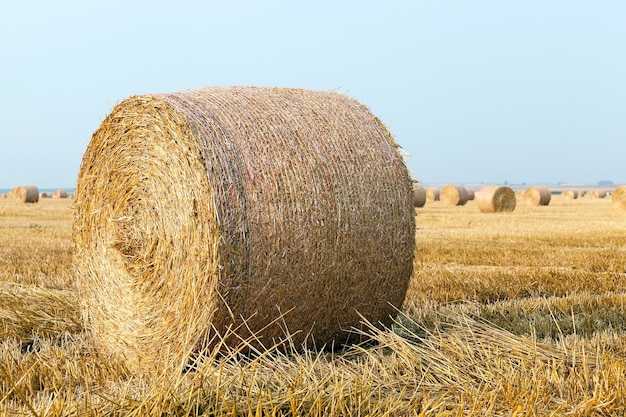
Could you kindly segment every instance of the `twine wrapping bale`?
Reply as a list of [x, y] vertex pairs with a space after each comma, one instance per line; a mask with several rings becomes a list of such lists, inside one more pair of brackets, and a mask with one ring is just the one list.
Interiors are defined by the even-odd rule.
[[426, 194], [426, 190], [422, 186], [415, 184], [413, 186], [413, 201], [414, 207], [420, 208], [425, 206], [426, 201], [427, 197]]
[[440, 199], [440, 190], [437, 188], [427, 188], [426, 191], [427, 202], [432, 202], [441, 200]]
[[578, 191], [574, 190], [567, 190], [563, 191], [561, 195], [562, 195], [564, 199], [576, 199], [580, 196], [579, 195]]
[[55, 190], [52, 196], [52, 197], [56, 199], [60, 199], [67, 198], [68, 196], [67, 191], [63, 189], [57, 189], [59, 190]]
[[415, 237], [412, 185], [408, 170], [389, 131], [364, 105], [343, 94], [283, 88], [227, 87], [131, 97], [116, 105], [94, 134], [81, 163], [75, 196], [73, 234], [77, 272], [84, 311], [96, 341], [107, 350], [141, 366], [152, 363], [180, 364], [203, 348], [218, 347], [218, 339], [232, 331], [223, 343], [234, 346], [255, 334], [254, 346], [271, 346], [288, 332], [295, 347], [314, 340], [316, 345], [342, 343], [356, 335], [347, 329], [360, 326], [362, 319], [388, 326], [403, 302], [412, 271]]
[[545, 186], [529, 187], [524, 192], [524, 200], [528, 205], [535, 206], [546, 206], [550, 204], [551, 198], [551, 193], [549, 189]]
[[461, 206], [466, 204], [468, 200], [468, 196], [466, 191], [464, 187], [456, 185], [447, 185], [440, 191], [440, 201], [445, 204], [451, 206]]
[[26, 185], [28, 186], [19, 186], [15, 188], [9, 193], [12, 198], [19, 202], [24, 203], [37, 203], [39, 200], [39, 196], [40, 196], [38, 188], [35, 186]]
[[622, 185], [617, 187], [614, 191], [612, 195], [612, 201], [615, 206], [623, 210], [626, 210], [626, 185]]
[[485, 186], [475, 194], [475, 201], [476, 201], [480, 211], [485, 213], [489, 213], [512, 212], [516, 206], [516, 196], [514, 191], [510, 187], [493, 185]]

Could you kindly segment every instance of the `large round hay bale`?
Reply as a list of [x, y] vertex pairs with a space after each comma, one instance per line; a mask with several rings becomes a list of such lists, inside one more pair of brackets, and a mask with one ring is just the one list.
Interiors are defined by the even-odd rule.
[[153, 363], [180, 364], [202, 348], [218, 348], [219, 338], [228, 347], [247, 339], [256, 347], [278, 344], [289, 333], [291, 343], [340, 344], [357, 336], [349, 329], [360, 326], [364, 319], [376, 324], [389, 325], [404, 300], [413, 265], [415, 230], [412, 181], [390, 131], [362, 104], [343, 94], [283, 88], [227, 87], [131, 97], [116, 105], [93, 135], [81, 163], [75, 195], [73, 233], [79, 289], [90, 328], [99, 346], [140, 366]]
[[527, 188], [524, 192], [524, 200], [528, 205], [535, 206], [546, 206], [550, 204], [551, 198], [551, 193], [549, 189], [545, 186], [538, 186], [536, 187], [531, 187]]
[[39, 196], [40, 196], [38, 188], [35, 186], [27, 185], [25, 186], [19, 186], [15, 188], [9, 193], [12, 198], [19, 202], [24, 203], [37, 203], [39, 200]]
[[63, 189], [57, 189], [59, 190], [55, 190], [52, 196], [52, 197], [57, 199], [66, 198], [68, 197], [67, 191]]
[[510, 187], [493, 185], [487, 185], [477, 192], [475, 194], [475, 200], [481, 212], [488, 213], [511, 212], [516, 208], [516, 196], [514, 191]]
[[426, 201], [427, 197], [426, 196], [426, 190], [422, 186], [415, 184], [413, 186], [413, 199], [414, 207], [420, 208], [425, 206]]
[[437, 188], [427, 188], [426, 191], [427, 202], [432, 202], [441, 200], [440, 199], [440, 190]]
[[464, 187], [467, 197], [467, 201], [473, 201], [475, 198], [475, 192], [472, 188]]
[[456, 185], [447, 185], [440, 191], [440, 201], [446, 205], [453, 206], [458, 206], [465, 205], [468, 200], [468, 196], [466, 191], [464, 187]]
[[615, 206], [621, 209], [626, 210], [626, 185], [621, 185], [623, 186], [618, 186], [614, 191], [612, 195], [612, 201]]
[[579, 196], [579, 194], [577, 190], [573, 190], [569, 189], [568, 190], [564, 190], [561, 194], [564, 199], [577, 199]]

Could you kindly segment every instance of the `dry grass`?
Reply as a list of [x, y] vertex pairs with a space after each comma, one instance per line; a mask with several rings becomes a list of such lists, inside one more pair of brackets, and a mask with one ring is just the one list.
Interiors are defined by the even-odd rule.
[[158, 415], [323, 416], [351, 415], [482, 416], [489, 415], [552, 416], [623, 416], [626, 409], [626, 212], [615, 209], [609, 199], [554, 200], [549, 207], [522, 206], [507, 215], [484, 216], [473, 201], [462, 207], [450, 207], [438, 202], [427, 205], [418, 213], [416, 268], [402, 313], [391, 329], [367, 328], [369, 342], [336, 353], [309, 351], [289, 354], [272, 349], [245, 356], [229, 350], [210, 353], [185, 373], [174, 375], [156, 372], [145, 375], [136, 374], [97, 347], [78, 312], [74, 279], [70, 265], [71, 201], [47, 199], [36, 205], [22, 205], [4, 198], [0, 206], [0, 416], [27, 415], [66, 416]]

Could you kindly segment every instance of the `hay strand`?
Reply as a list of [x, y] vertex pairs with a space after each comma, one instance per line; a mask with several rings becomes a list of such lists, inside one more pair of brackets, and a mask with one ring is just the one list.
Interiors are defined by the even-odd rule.
[[475, 199], [480, 211], [484, 213], [513, 212], [516, 206], [516, 196], [514, 191], [510, 187], [493, 185], [485, 186], [475, 194]]
[[551, 198], [551, 193], [549, 189], [545, 186], [538, 186], [536, 187], [531, 187], [527, 188], [524, 192], [524, 200], [528, 205], [533, 206], [546, 206], [550, 204]]
[[446, 205], [453, 206], [461, 206], [466, 204], [468, 200], [468, 196], [467, 192], [464, 187], [456, 185], [447, 185], [440, 191], [440, 201]]
[[355, 336], [348, 329], [361, 326], [363, 317], [372, 323], [389, 324], [404, 300], [412, 269], [415, 239], [414, 211], [411, 178], [390, 132], [365, 106], [344, 94], [281, 88], [229, 87], [130, 97], [115, 106], [94, 134], [82, 160], [74, 202], [75, 216], [73, 233], [80, 292], [93, 335], [103, 348], [137, 365], [184, 363], [190, 353], [216, 346], [220, 338], [232, 332], [225, 344], [235, 346], [254, 337], [254, 347], [278, 343], [290, 333], [290, 343], [340, 344]]
[[612, 201], [615, 206], [623, 210], [626, 210], [626, 185], [622, 185], [617, 187], [614, 191], [612, 195]]
[[37, 203], [39, 200], [39, 196], [40, 196], [38, 188], [35, 186], [28, 185], [26, 186], [19, 186], [13, 189], [9, 194], [10, 197], [19, 202], [24, 203]]

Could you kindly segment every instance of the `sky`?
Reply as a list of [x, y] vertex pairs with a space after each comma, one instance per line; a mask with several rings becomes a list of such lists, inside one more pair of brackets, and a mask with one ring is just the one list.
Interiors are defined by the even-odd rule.
[[406, 154], [411, 174], [426, 184], [459, 183], [501, 183], [518, 184], [595, 183], [606, 180], [626, 184], [626, 2], [622, 0], [488, 0], [286, 1], [115, 0], [99, 1], [68, 0], [3, 0], [0, 16], [0, 189], [30, 183], [42, 188], [75, 187], [82, 156], [92, 134], [115, 104], [132, 95], [170, 92], [204, 87], [238, 85], [275, 86], [340, 91], [362, 102], [386, 124]]

